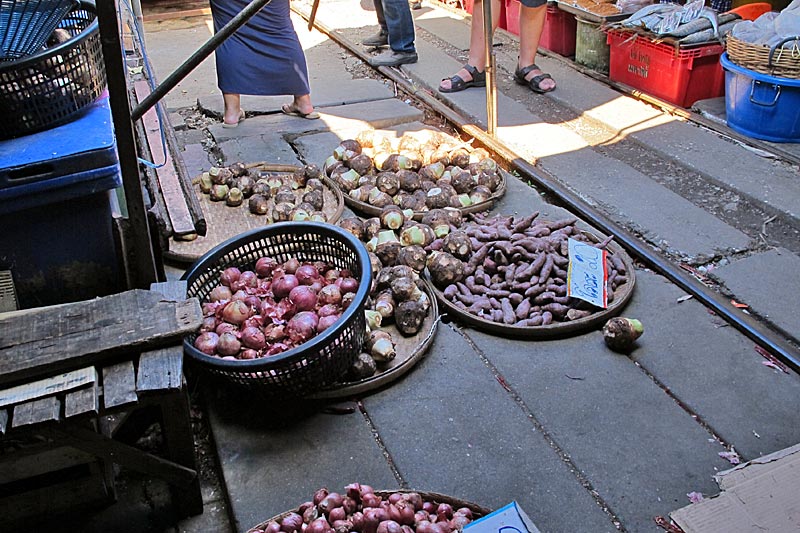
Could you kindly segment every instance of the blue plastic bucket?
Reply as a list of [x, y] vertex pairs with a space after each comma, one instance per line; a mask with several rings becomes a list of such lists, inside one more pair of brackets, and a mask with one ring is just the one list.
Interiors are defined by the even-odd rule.
[[776, 142], [800, 142], [800, 80], [770, 76], [747, 69], [732, 63], [728, 58], [727, 53], [723, 53], [720, 60], [725, 72], [725, 81], [727, 124], [733, 130], [753, 138]]

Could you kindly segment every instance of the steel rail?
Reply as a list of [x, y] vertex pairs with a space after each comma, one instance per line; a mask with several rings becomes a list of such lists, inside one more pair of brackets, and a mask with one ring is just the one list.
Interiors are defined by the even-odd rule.
[[[654, 250], [630, 232], [609, 219], [555, 179], [549, 176], [482, 129], [471, 123], [447, 105], [403, 76], [400, 71], [389, 67], [376, 67], [378, 71], [395, 83], [405, 92], [422, 102], [466, 134], [474, 138], [485, 147], [520, 173], [523, 177], [549, 193], [586, 222], [608, 235], [613, 235], [615, 241], [629, 253], [672, 282], [714, 312], [739, 331], [796, 372], [800, 373], [800, 350], [785, 339], [784, 335], [771, 329], [732, 305], [729, 299], [708, 287]], [[362, 51], [353, 43], [331, 28], [317, 20], [314, 26], [333, 40], [367, 63], [370, 56]], [[307, 14], [293, 7], [295, 12], [307, 19]]]

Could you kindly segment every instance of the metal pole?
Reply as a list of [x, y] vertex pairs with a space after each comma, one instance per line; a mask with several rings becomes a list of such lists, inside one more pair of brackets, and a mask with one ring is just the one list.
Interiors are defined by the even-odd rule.
[[493, 137], [496, 135], [496, 131], [497, 119], [496, 114], [497, 106], [496, 83], [496, 78], [495, 74], [496, 70], [495, 56], [493, 50], [493, 35], [492, 0], [483, 0], [483, 7], [485, 44], [486, 99], [487, 119], [487, 134]]
[[128, 215], [128, 219], [131, 229], [125, 240], [127, 259], [127, 275], [130, 288], [149, 288], [150, 284], [157, 281], [158, 275], [140, 177], [137, 150], [130, 112], [130, 105], [128, 97], [127, 68], [124, 62], [117, 13], [117, 2], [103, 0], [96, 3], [97, 15], [103, 55], [106, 71], [110, 105]]
[[265, 6], [269, 4], [272, 0], [252, 0], [247, 6], [227, 23], [220, 31], [215, 33], [210, 39], [199, 48], [181, 65], [173, 72], [133, 109], [130, 119], [137, 121], [154, 105], [159, 101], [215, 50], [221, 44], [234, 33]]

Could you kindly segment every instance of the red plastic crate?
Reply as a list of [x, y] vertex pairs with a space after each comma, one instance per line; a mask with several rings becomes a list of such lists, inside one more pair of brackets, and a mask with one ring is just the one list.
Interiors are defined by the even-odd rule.
[[[500, 16], [499, 20], [498, 27], [503, 29], [507, 29], [506, 10], [505, 0], [500, 2]], [[473, 0], [460, 0], [462, 6], [464, 10], [471, 15], [473, 14]]]
[[610, 31], [607, 36], [610, 47], [610, 59], [609, 78], [613, 81], [620, 82], [676, 105], [684, 107], [688, 107], [698, 100], [724, 96], [724, 73], [719, 61], [725, 47], [716, 43], [689, 48], [678, 48], [662, 43], [655, 43], [645, 37], [628, 32]]
[[[561, 10], [556, 4], [548, 3], [546, 21], [540, 39], [539, 46], [566, 57], [575, 56], [577, 21], [573, 15]], [[519, 20], [519, 0], [506, 0], [505, 12], [507, 31], [519, 35], [520, 31]]]

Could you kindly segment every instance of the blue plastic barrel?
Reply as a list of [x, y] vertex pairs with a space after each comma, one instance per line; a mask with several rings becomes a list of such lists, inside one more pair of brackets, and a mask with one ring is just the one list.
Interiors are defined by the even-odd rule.
[[727, 124], [733, 130], [753, 138], [775, 142], [800, 142], [800, 80], [770, 76], [747, 69], [731, 62], [728, 58], [727, 53], [723, 53], [720, 60], [725, 72], [725, 77]]

